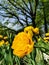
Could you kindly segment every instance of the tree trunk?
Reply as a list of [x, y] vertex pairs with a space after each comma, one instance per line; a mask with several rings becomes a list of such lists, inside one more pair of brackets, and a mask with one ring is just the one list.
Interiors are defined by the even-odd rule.
[[35, 12], [33, 13], [32, 22], [34, 27], [36, 27], [36, 21], [35, 23], [36, 16], [36, 12], [38, 4], [38, 0], [35, 0]]
[[[44, 8], [43, 6], [43, 10], [44, 18], [44, 28], [46, 34], [48, 32], [47, 23], [46, 18], [45, 7]], [[44, 3], [42, 3], [43, 5], [44, 6]]]

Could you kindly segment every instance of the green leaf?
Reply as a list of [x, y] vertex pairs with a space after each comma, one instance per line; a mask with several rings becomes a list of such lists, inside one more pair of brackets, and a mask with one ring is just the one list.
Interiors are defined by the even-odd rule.
[[44, 42], [44, 40], [43, 39], [39, 40], [34, 46], [37, 48], [41, 48], [39, 49], [43, 51], [41, 52], [47, 53], [49, 56], [49, 43]]
[[11, 51], [9, 51], [9, 54], [5, 53], [4, 55], [4, 59], [7, 65], [10, 64], [8, 65], [13, 65], [13, 59], [12, 61]]
[[32, 60], [36, 60], [35, 59], [36, 52], [35, 47], [32, 52], [30, 54]]
[[44, 60], [42, 52], [37, 48], [36, 49], [36, 55], [35, 59], [36, 65], [44, 65]]
[[47, 2], [49, 0], [40, 0], [43, 2]]
[[20, 60], [16, 55], [15, 59], [16, 65], [20, 65]]

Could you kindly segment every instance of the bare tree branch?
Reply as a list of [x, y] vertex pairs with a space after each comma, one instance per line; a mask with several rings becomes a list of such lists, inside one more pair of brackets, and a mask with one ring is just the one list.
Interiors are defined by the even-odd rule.
[[24, 0], [21, 1], [24, 3], [28, 10], [30, 10], [28, 6]]
[[15, 16], [20, 24], [23, 26], [23, 24], [19, 19], [19, 17], [15, 14], [9, 11], [8, 8], [5, 7], [1, 5], [3, 9], [4, 8], [6, 11], [7, 9], [7, 12], [13, 16]]
[[12, 1], [8, 0], [9, 2], [10, 3], [16, 8], [19, 10], [21, 10], [22, 13], [28, 17], [31, 18], [31, 16], [26, 14], [26, 12], [21, 8], [16, 6]]
[[17, 5], [21, 7], [19, 8], [21, 8], [26, 12], [29, 14], [31, 13], [27, 11], [29, 10], [24, 9], [26, 8], [24, 7], [20, 4], [20, 3], [16, 2]]
[[29, 1], [30, 9], [30, 14], [32, 14], [33, 15], [32, 4], [30, 0], [27, 1]]
[[[16, 2], [17, 5], [22, 9], [29, 14], [31, 13], [29, 12], [27, 11], [29, 10], [27, 10], [23, 7], [19, 4], [21, 3]], [[13, 2], [9, 0], [7, 0], [10, 2]], [[14, 5], [14, 0], [13, 3]], [[16, 5], [15, 6], [16, 8]]]

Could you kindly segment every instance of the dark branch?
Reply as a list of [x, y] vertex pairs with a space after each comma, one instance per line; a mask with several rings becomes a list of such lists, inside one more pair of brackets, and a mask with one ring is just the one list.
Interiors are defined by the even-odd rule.
[[32, 14], [33, 15], [32, 4], [30, 0], [27, 1], [29, 1], [30, 9], [30, 14]]
[[35, 18], [36, 20], [36, 12], [38, 4], [38, 0], [35, 0], [35, 10], [33, 14], [33, 26], [36, 27]]
[[28, 10], [30, 10], [28, 6], [24, 0], [21, 1], [24, 3]]
[[44, 4], [42, 1], [43, 8], [44, 20], [44, 24], [45, 28], [44, 26], [45, 32], [46, 34], [48, 32], [47, 23], [46, 16]]
[[23, 6], [19, 5], [21, 4], [17, 2], [15, 3], [26, 12], [29, 14], [31, 13], [29, 11], [28, 13], [28, 9], [27, 11]]
[[1, 5], [2, 7], [3, 8], [10, 14], [13, 16], [15, 16], [20, 24], [23, 26], [23, 24], [19, 19], [19, 17], [15, 14], [9, 11], [8, 8], [5, 7]]
[[16, 8], [19, 10], [21, 10], [22, 13], [28, 17], [31, 18], [31, 16], [26, 14], [26, 12], [21, 8], [16, 6], [12, 1], [8, 0], [9, 2], [10, 3]]

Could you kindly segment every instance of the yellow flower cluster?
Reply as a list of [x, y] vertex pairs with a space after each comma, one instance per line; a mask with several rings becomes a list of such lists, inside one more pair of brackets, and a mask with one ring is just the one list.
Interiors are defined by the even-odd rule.
[[46, 33], [44, 38], [45, 42], [49, 42], [49, 33]]
[[5, 41], [8, 37], [7, 36], [3, 37], [4, 36], [0, 35], [0, 39], [1, 39], [0, 43], [0, 47], [4, 44], [8, 44], [8, 41], [5, 42], [4, 39]]
[[34, 41], [32, 41], [33, 33], [34, 32], [37, 34], [39, 33], [39, 31], [36, 27], [34, 31], [34, 29], [32, 26], [27, 26], [29, 27], [24, 28], [24, 32], [21, 32], [16, 35], [13, 42], [11, 47], [13, 50], [13, 54], [18, 56], [19, 57], [23, 57], [28, 54], [33, 50], [34, 46]]
[[6, 42], [3, 40], [1, 40], [0, 43], [0, 48], [3, 44], [7, 44], [6, 45], [10, 42], [6, 41]]
[[3, 37], [3, 35], [0, 35], [0, 38], [4, 39], [8, 39], [8, 37], [7, 36]]

